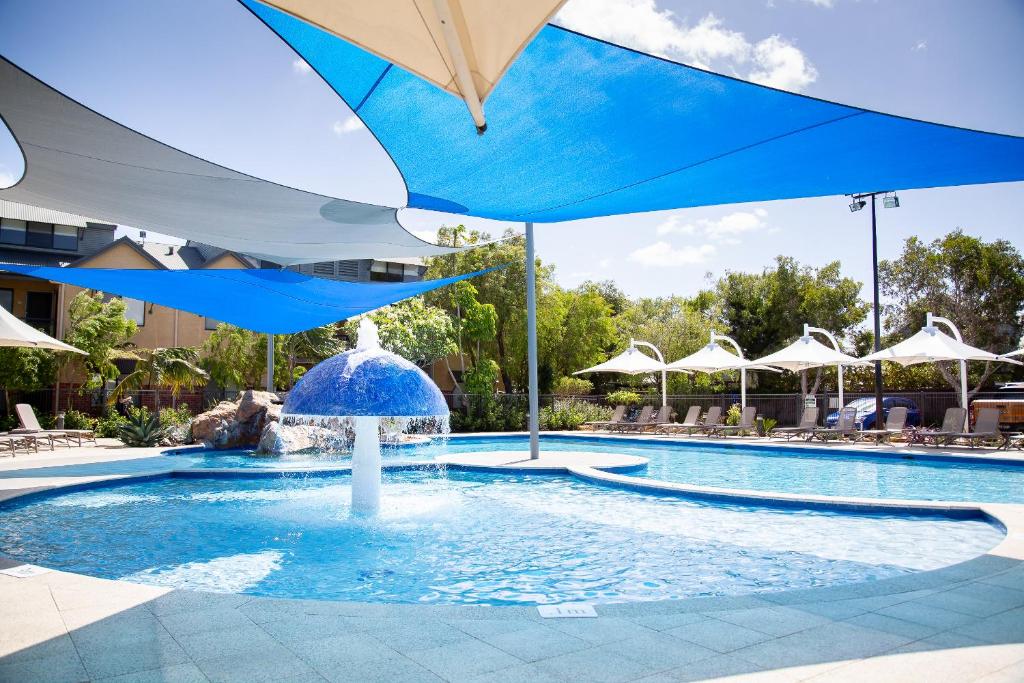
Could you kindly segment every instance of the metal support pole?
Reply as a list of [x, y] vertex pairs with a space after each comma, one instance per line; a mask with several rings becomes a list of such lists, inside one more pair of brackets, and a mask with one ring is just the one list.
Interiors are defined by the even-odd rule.
[[[809, 337], [812, 332], [821, 334], [828, 339], [836, 351], [842, 353], [842, 349], [836, 337], [829, 331], [823, 328], [813, 327], [806, 323], [804, 325], [804, 337]], [[844, 407], [844, 393], [843, 364], [837, 364], [838, 382], [838, 406], [840, 410]], [[829, 409], [827, 403], [825, 408]]]
[[268, 332], [267, 337], [266, 360], [267, 381], [266, 379], [266, 391], [270, 392], [274, 392], [274, 335]]
[[528, 221], [525, 225], [526, 251], [526, 289], [527, 323], [529, 413], [530, 449], [530, 459], [539, 459], [539, 410], [536, 311], [536, 278], [534, 234], [534, 224]]
[[[871, 198], [872, 242], [873, 274], [873, 292], [874, 352], [881, 351], [880, 334], [881, 336], [878, 266], [877, 228], [876, 221], [876, 196], [872, 193]], [[883, 389], [882, 366], [881, 361], [875, 361], [875, 380], [874, 384], [876, 409], [875, 414], [875, 423], [874, 428], [879, 429], [883, 422]]]
[[[959, 342], [963, 341], [962, 336], [957, 326], [950, 320], [946, 318], [934, 315], [929, 311], [926, 316], [926, 327], [932, 327], [937, 323], [945, 325], [952, 333], [953, 337]], [[959, 361], [960, 369], [960, 382], [961, 386], [960, 399], [961, 406], [966, 412], [968, 409], [968, 392], [967, 369], [966, 360]], [[969, 415], [965, 412], [965, 431], [969, 421]]]
[[[630, 346], [635, 348], [642, 346], [651, 349], [655, 354], [658, 361], [664, 364], [665, 362], [662, 352], [654, 345], [649, 342], [631, 339]], [[667, 406], [667, 369], [661, 369], [662, 407]]]
[[[729, 343], [732, 347], [736, 349], [738, 357], [742, 360], [745, 360], [742, 349], [735, 340], [728, 336], [716, 333], [712, 330], [710, 334], [710, 342], [723, 341]], [[740, 368], [741, 397], [741, 408], [746, 408], [746, 368]]]

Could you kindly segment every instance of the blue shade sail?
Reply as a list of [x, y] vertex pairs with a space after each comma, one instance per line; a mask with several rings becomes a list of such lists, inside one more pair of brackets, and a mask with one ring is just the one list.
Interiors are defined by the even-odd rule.
[[303, 57], [357, 113], [391, 156], [406, 181], [410, 206], [505, 220], [548, 222], [676, 208], [843, 194], [1024, 180], [1024, 138], [974, 131], [883, 114], [777, 90], [686, 66], [548, 25], [521, 54], [487, 100], [488, 132], [478, 136], [461, 101], [374, 55], [288, 15], [251, 0], [240, 0]]
[[259, 332], [279, 334], [294, 333], [352, 317], [456, 282], [489, 272], [495, 268], [449, 278], [405, 283], [366, 283], [333, 281], [284, 270], [149, 270], [40, 267], [0, 264], [0, 269], [29, 276], [101, 291], [190, 312]]

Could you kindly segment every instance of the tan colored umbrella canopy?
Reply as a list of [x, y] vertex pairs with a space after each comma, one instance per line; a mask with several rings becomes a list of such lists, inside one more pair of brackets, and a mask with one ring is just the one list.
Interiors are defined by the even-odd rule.
[[417, 75], [465, 101], [480, 133], [486, 128], [482, 104], [519, 53], [558, 10], [565, 0], [373, 0], [260, 0], [265, 3], [354, 44]]
[[4, 308], [0, 306], [0, 347], [20, 347], [41, 348], [85, 354], [85, 352], [51, 337], [20, 320]]

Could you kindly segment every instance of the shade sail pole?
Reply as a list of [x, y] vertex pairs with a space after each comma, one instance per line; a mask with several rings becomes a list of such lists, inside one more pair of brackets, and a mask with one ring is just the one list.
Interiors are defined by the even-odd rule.
[[[806, 323], [804, 325], [804, 337], [809, 337], [812, 332], [821, 334], [828, 339], [836, 351], [842, 353], [842, 350], [836, 337], [829, 331], [823, 328], [813, 327]], [[844, 373], [842, 364], [837, 364], [838, 384], [838, 400], [840, 411], [844, 406]]]
[[[742, 349], [735, 340], [728, 336], [717, 333], [711, 330], [711, 343], [718, 341], [724, 341], [730, 344], [735, 348], [740, 359], [745, 360]], [[740, 368], [741, 397], [741, 408], [746, 408], [746, 368]]]
[[530, 453], [531, 459], [539, 459], [539, 411], [536, 312], [536, 279], [534, 233], [534, 226], [533, 222], [526, 222], [525, 226], [526, 248], [526, 294], [527, 316], [528, 370]]
[[267, 333], [266, 362], [267, 378], [266, 385], [266, 389], [269, 393], [274, 391], [274, 384], [273, 380], [274, 370], [274, 335], [271, 333]]
[[455, 12], [461, 12], [459, 5], [448, 0], [434, 0], [435, 9], [441, 24], [443, 36], [453, 62], [455, 82], [470, 112], [477, 130], [481, 134], [485, 131], [487, 126], [483, 111], [483, 106], [472, 76], [470, 63], [465, 50], [464, 41], [459, 29], [464, 20], [461, 16], [456, 19]]

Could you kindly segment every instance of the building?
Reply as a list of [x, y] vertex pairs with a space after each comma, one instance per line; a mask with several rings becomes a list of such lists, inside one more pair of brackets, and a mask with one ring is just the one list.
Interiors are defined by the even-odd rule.
[[[117, 226], [70, 214], [0, 200], [0, 263], [27, 265], [69, 267], [155, 269], [205, 269], [280, 268], [278, 264], [259, 260], [210, 245], [189, 241], [182, 245], [149, 240], [143, 230], [139, 239], [115, 236]], [[29, 277], [0, 272], [0, 304], [16, 316], [58, 338], [62, 338], [68, 323], [68, 306], [82, 288]], [[139, 330], [130, 341], [138, 348], [145, 349], [202, 345], [219, 322], [187, 312], [126, 298], [127, 316], [135, 320]], [[422, 279], [426, 267], [417, 259], [383, 261], [366, 259], [308, 264], [290, 267], [295, 271], [318, 277], [354, 281], [414, 281]], [[62, 406], [67, 406], [67, 399], [73, 395], [72, 405], [83, 410], [96, 409], [98, 398], [78, 395], [82, 379], [67, 371], [61, 377], [56, 392]], [[202, 408], [202, 395], [198, 394], [185, 399], [196, 408]]]

